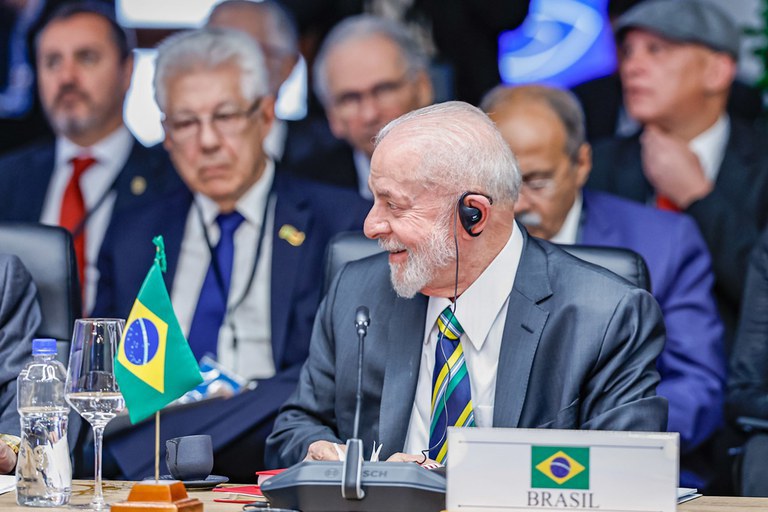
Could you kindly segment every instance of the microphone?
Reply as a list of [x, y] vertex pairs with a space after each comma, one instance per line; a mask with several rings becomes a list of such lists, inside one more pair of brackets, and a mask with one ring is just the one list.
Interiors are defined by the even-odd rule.
[[346, 445], [347, 449], [343, 469], [342, 487], [341, 492], [344, 499], [362, 500], [365, 496], [365, 492], [362, 488], [362, 459], [363, 451], [362, 440], [358, 437], [362, 403], [363, 360], [364, 352], [364, 341], [370, 321], [369, 311], [367, 307], [362, 305], [357, 308], [355, 315], [355, 326], [358, 337], [358, 353], [356, 399], [352, 438], [348, 439]]
[[356, 311], [355, 322], [355, 327], [357, 330], [358, 336], [362, 336], [364, 337], [367, 333], [367, 328], [370, 324], [370, 320], [369, 309], [365, 306], [359, 306]]
[[330, 510], [364, 512], [389, 512], [396, 510], [403, 512], [439, 512], [445, 508], [446, 477], [444, 473], [429, 471], [413, 463], [381, 462], [363, 462], [363, 443], [358, 436], [362, 405], [362, 392], [364, 341], [370, 321], [368, 307], [360, 306], [356, 309], [354, 322], [358, 340], [358, 356], [355, 412], [352, 437], [346, 443], [345, 462], [303, 461], [264, 482], [261, 489], [271, 506], [308, 512], [326, 512]]

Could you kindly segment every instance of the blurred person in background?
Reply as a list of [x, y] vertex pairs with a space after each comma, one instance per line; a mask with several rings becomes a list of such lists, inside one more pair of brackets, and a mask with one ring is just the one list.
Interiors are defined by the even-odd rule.
[[17, 409], [16, 396], [17, 377], [22, 369], [31, 358], [32, 350], [32, 339], [41, 322], [41, 315], [36, 288], [27, 270], [16, 256], [0, 254], [0, 474], [12, 473], [16, 465], [16, 457], [19, 447], [20, 421]]
[[265, 151], [283, 167], [303, 162], [314, 163], [312, 155], [338, 149], [343, 145], [331, 132], [324, 114], [310, 111], [301, 119], [294, 119], [295, 114], [288, 112], [289, 108], [297, 108], [287, 103], [293, 99], [307, 100], [303, 98], [291, 97], [281, 89], [291, 80], [304, 79], [305, 83], [301, 84], [307, 92], [309, 84], [299, 71], [306, 66], [300, 59], [298, 32], [293, 16], [278, 1], [266, 0], [257, 2], [248, 0], [226, 0], [214, 6], [209, 16], [206, 26], [241, 30], [258, 42], [264, 54], [269, 75], [269, 85], [272, 95], [276, 98], [275, 119], [269, 134], [265, 140]]
[[360, 15], [343, 20], [327, 36], [314, 63], [314, 85], [317, 95], [325, 108], [331, 130], [335, 136], [346, 141], [348, 145], [336, 151], [314, 155], [311, 161], [291, 166], [291, 170], [302, 176], [356, 189], [362, 197], [369, 199], [373, 197], [367, 185], [374, 138], [380, 129], [390, 121], [408, 112], [430, 104], [433, 98], [432, 85], [427, 70], [428, 62], [421, 48], [405, 27], [395, 22], [367, 15]]
[[0, 220], [34, 222], [62, 226], [72, 231], [86, 313], [90, 312], [95, 298], [98, 275], [96, 263], [103, 238], [112, 215], [121, 210], [129, 210], [178, 181], [162, 148], [145, 148], [130, 134], [123, 121], [123, 103], [130, 84], [133, 67], [133, 34], [118, 26], [112, 6], [99, 2], [74, 2], [63, 6], [46, 21], [36, 40], [37, 67], [40, 97], [48, 119], [56, 134], [56, 140], [36, 143], [8, 154], [0, 159]]
[[630, 115], [642, 124], [642, 131], [630, 137], [614, 138], [595, 145], [592, 171], [586, 186], [663, 208], [686, 212], [697, 223], [711, 253], [715, 275], [715, 294], [726, 329], [726, 351], [729, 351], [741, 299], [749, 253], [768, 217], [768, 153], [765, 134], [726, 112], [727, 99], [736, 73], [736, 60], [739, 49], [739, 31], [731, 18], [713, 3], [694, 0], [645, 0], [618, 18], [616, 29], [620, 47], [620, 71], [625, 109]]
[[556, 243], [622, 247], [634, 250], [644, 257], [651, 277], [651, 291], [661, 307], [666, 327], [666, 343], [657, 364], [662, 379], [656, 391], [669, 401], [668, 430], [680, 433], [681, 455], [680, 486], [699, 487], [704, 483], [710, 461], [698, 450], [722, 424], [726, 366], [723, 344], [723, 329], [712, 293], [714, 279], [709, 252], [696, 224], [685, 215], [662, 211], [605, 193], [582, 189], [591, 169], [591, 147], [585, 140], [584, 117], [576, 98], [569, 92], [544, 86], [500, 87], [494, 89], [483, 99], [482, 107], [496, 124], [518, 160], [522, 176], [521, 192], [515, 207], [515, 217], [533, 235]]

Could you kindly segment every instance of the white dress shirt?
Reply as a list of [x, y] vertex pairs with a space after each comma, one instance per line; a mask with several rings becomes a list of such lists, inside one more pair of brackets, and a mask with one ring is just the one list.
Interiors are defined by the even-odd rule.
[[689, 148], [698, 158], [705, 175], [713, 184], [717, 179], [725, 152], [730, 132], [730, 121], [728, 116], [723, 113], [712, 126], [690, 141]]
[[370, 173], [370, 158], [364, 153], [354, 149], [353, 156], [354, 164], [358, 180], [358, 191], [361, 197], [365, 199], [372, 200], [373, 196], [368, 184], [368, 181]]
[[[470, 379], [472, 399], [476, 427], [491, 427], [493, 423], [493, 413], [498, 362], [509, 301], [522, 251], [523, 239], [520, 231], [515, 223], [511, 236], [503, 249], [473, 284], [457, 299], [455, 314], [465, 333], [460, 338]], [[429, 297], [421, 360], [415, 397], [404, 447], [404, 453], [417, 454], [429, 447], [429, 426], [431, 418], [431, 403], [433, 371], [435, 362], [435, 350], [438, 331], [436, 323], [438, 316], [451, 302], [448, 298]]]
[[572, 245], [576, 243], [579, 235], [582, 208], [583, 204], [583, 197], [581, 191], [577, 191], [575, 200], [566, 217], [561, 228], [557, 234], [550, 239], [552, 243]]
[[[270, 286], [272, 239], [271, 235], [274, 218], [274, 200], [267, 206], [270, 194], [270, 186], [274, 177], [274, 162], [268, 161], [263, 175], [237, 202], [236, 209], [245, 219], [234, 234], [235, 251], [228, 303], [229, 314], [219, 332], [218, 347], [218, 361], [227, 368], [248, 379], [272, 377], [275, 371], [272, 353], [270, 314]], [[218, 207], [210, 198], [196, 193], [195, 201], [199, 208], [192, 206], [187, 218], [178, 265], [171, 292], [172, 303], [183, 332], [188, 335], [205, 276], [210, 264], [211, 256], [200, 219], [202, 215], [211, 244], [215, 248], [220, 236], [219, 227], [215, 220], [219, 213]], [[235, 305], [243, 296], [249, 283], [265, 209], [267, 216], [260, 256], [253, 281], [242, 303]], [[232, 342], [237, 334], [237, 346]]]
[[103, 239], [109, 224], [117, 192], [109, 190], [127, 161], [135, 141], [126, 127], [122, 126], [90, 148], [83, 148], [63, 137], [58, 137], [56, 141], [54, 170], [49, 183], [41, 216], [40, 222], [49, 225], [59, 225], [63, 196], [72, 174], [72, 158], [92, 156], [97, 161], [84, 172], [80, 179], [80, 185], [85, 205], [87, 211], [91, 211], [106, 193], [106, 198], [90, 216], [85, 226], [86, 242], [85, 299], [85, 314], [89, 313], [94, 305], [99, 274], [96, 264]]

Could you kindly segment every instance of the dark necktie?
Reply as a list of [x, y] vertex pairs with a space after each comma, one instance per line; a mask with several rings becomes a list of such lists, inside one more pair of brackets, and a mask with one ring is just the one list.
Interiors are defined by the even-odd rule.
[[191, 325], [188, 338], [189, 344], [197, 360], [207, 353], [217, 354], [217, 350], [219, 330], [225, 318], [227, 307], [227, 299], [229, 294], [234, 254], [234, 233], [244, 220], [243, 216], [236, 211], [228, 214], [220, 214], [216, 219], [221, 233], [219, 241], [213, 252], [212, 256], [218, 264], [222, 283], [218, 280], [213, 259], [212, 260], [205, 277]]
[[433, 391], [431, 400], [430, 448], [429, 457], [444, 465], [447, 458], [447, 427], [454, 426], [471, 427], [475, 426], [471, 394], [470, 377], [460, 341], [463, 330], [449, 305], [438, 317], [438, 330], [433, 377]]
[[[85, 218], [87, 212], [80, 184], [80, 180], [85, 171], [97, 161], [91, 157], [76, 157], [71, 160], [72, 166], [72, 174], [63, 194], [60, 212], [59, 225], [72, 232], [81, 289], [85, 293], [86, 249], [86, 239], [85, 227], [81, 225]], [[79, 232], [75, 231], [80, 227]]]

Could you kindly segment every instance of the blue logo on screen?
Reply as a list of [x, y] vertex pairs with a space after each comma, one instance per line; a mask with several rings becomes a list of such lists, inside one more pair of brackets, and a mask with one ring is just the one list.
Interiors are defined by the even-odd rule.
[[502, 33], [499, 39], [499, 68], [502, 79], [506, 84], [544, 83], [564, 87], [569, 87], [585, 81], [612, 73], [617, 65], [612, 30], [606, 14], [608, 0], [532, 0], [528, 16], [521, 26], [514, 30]]

